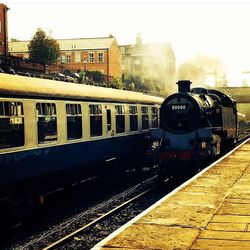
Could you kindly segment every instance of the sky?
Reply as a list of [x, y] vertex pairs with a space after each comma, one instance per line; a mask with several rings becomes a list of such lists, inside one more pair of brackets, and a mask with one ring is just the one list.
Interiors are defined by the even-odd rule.
[[171, 43], [176, 57], [177, 66], [186, 61], [192, 60], [196, 55], [203, 55], [220, 60], [224, 68], [230, 86], [239, 85], [245, 77], [248, 81], [250, 86], [250, 74], [242, 74], [242, 71], [250, 70], [250, 34], [249, 30], [250, 18], [250, 1], [228, 1], [224, 0], [218, 1], [207, 1], [203, 0], [197, 1], [142, 0], [112, 1], [100, 0], [84, 1], [74, 0], [70, 1], [62, 0], [27, 1], [21, 0], [15, 0], [9, 1], [7, 0], [2, 2], [9, 7], [8, 18], [9, 39], [14, 38], [21, 40], [30, 40], [36, 32], [37, 28], [41, 28], [48, 34], [49, 32], [54, 39], [71, 38], [100, 37], [112, 35], [116, 37], [119, 45], [130, 44], [134, 44], [137, 34], [140, 33], [142, 38], [142, 43]]

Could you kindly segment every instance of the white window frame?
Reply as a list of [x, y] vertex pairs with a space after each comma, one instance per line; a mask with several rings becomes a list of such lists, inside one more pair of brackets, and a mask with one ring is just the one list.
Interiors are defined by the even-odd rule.
[[92, 63], [94, 62], [94, 53], [93, 52], [89, 52], [88, 57], [89, 62]]
[[65, 63], [71, 63], [72, 61], [71, 54], [66, 54], [65, 57]]
[[104, 61], [104, 53], [102, 52], [98, 52], [98, 62], [99, 62], [103, 63]]

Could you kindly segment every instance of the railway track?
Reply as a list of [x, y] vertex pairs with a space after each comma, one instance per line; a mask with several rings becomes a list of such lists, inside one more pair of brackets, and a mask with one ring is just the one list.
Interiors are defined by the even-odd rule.
[[106, 213], [101, 215], [100, 216], [89, 223], [83, 226], [71, 233], [52, 243], [47, 246], [44, 247], [43, 250], [56, 249], [63, 245], [67, 244], [70, 241], [76, 236], [86, 230], [94, 226], [101, 221], [108, 218], [116, 213], [120, 210], [132, 203], [139, 199], [143, 196], [154, 190], [160, 186], [158, 185], [154, 185], [156, 186], [151, 187], [137, 195], [133, 197], [119, 205], [114, 208]]
[[[56, 249], [88, 249], [92, 245], [86, 242], [86, 238], [91, 237], [92, 234], [94, 239], [100, 237], [95, 235], [96, 231], [106, 230], [106, 225], [112, 225], [112, 226], [112, 230], [108, 232], [109, 228], [106, 233], [106, 236], [129, 220], [131, 219], [154, 203], [193, 176], [194, 173], [180, 179], [166, 178], [163, 182], [159, 183], [157, 180], [157, 176], [153, 176], [156, 180], [156, 184], [155, 184], [138, 194], [130, 198], [103, 214], [102, 214], [90, 222], [78, 228], [72, 232], [57, 240], [48, 244], [42, 248], [43, 250]], [[112, 224], [116, 224], [117, 217], [121, 220], [116, 226]], [[95, 243], [102, 239], [100, 238]]]
[[134, 185], [122, 190], [118, 193], [112, 195], [108, 197], [104, 200], [97, 203], [93, 206], [77, 212], [68, 218], [64, 219], [61, 219], [59, 223], [54, 224], [52, 219], [52, 223], [47, 230], [34, 234], [22, 242], [18, 242], [11, 246], [11, 249], [57, 249], [55, 248], [62, 249], [57, 246], [62, 246], [82, 232], [94, 227], [101, 221], [106, 219], [113, 214], [118, 212], [123, 208], [127, 206], [144, 196], [151, 191], [158, 187], [156, 176], [151, 176], [145, 180], [140, 183], [135, 183]]
[[250, 136], [250, 128], [249, 130], [239, 133], [238, 142], [237, 140], [237, 145], [238, 145], [249, 138]]
[[[187, 180], [197, 173], [193, 172], [194, 173], [187, 173], [186, 177], [178, 178], [168, 178], [163, 181], [152, 186], [147, 189], [123, 202], [90, 222], [78, 228], [72, 232], [59, 239], [55, 241], [50, 243], [42, 248], [43, 250], [56, 249], [89, 249], [112, 232], [140, 213], [173, 190]], [[90, 241], [91, 243], [88, 242], [88, 238], [92, 238], [91, 237], [96, 239]], [[101, 239], [98, 234], [103, 231]], [[117, 222], [117, 218], [119, 218], [120, 222]], [[111, 228], [105, 228], [110, 226], [111, 224]], [[158, 178], [155, 176], [156, 180]]]

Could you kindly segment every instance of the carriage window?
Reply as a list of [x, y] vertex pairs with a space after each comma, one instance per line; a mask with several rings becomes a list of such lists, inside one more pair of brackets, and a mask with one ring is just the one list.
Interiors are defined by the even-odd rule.
[[37, 103], [36, 105], [37, 119], [38, 139], [38, 143], [41, 144], [56, 141], [57, 139], [57, 124], [56, 109], [56, 105], [53, 103]]
[[102, 134], [102, 109], [101, 105], [89, 105], [90, 121], [90, 133], [91, 137], [97, 136], [101, 136]]
[[130, 131], [138, 131], [138, 120], [137, 107], [135, 106], [129, 106], [130, 120]]
[[82, 118], [81, 105], [79, 104], [66, 104], [66, 108], [67, 124], [67, 138], [68, 140], [72, 140], [82, 138]]
[[125, 131], [125, 111], [124, 106], [120, 105], [116, 105], [118, 106], [115, 106], [116, 120], [116, 133], [124, 133]]
[[156, 107], [152, 107], [151, 112], [152, 110], [152, 127], [154, 128], [158, 128], [159, 124], [158, 123], [158, 108]]
[[24, 123], [23, 108], [23, 104], [20, 102], [0, 102], [0, 149], [5, 148], [15, 147], [24, 145]]
[[141, 107], [142, 117], [142, 130], [147, 130], [149, 127], [148, 110], [148, 107]]

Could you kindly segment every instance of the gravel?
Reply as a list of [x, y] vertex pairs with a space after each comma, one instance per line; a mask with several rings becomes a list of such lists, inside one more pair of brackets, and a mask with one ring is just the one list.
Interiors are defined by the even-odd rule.
[[[28, 233], [21, 232], [21, 236], [20, 236], [13, 240], [11, 244], [5, 245], [5, 249], [40, 249], [48, 244], [73, 231], [83, 225], [89, 222], [100, 214], [102, 214], [108, 211], [115, 206], [121, 203], [130, 197], [135, 195], [141, 192], [149, 186], [154, 184], [156, 181], [156, 177], [152, 177], [141, 183], [139, 183], [120, 192], [117, 191], [117, 187], [112, 189], [116, 191], [109, 191], [101, 186], [102, 193], [97, 200], [93, 201], [86, 202], [91, 204], [86, 208], [86, 204], [75, 207], [69, 211], [68, 210], [61, 212], [53, 217], [48, 218], [44, 217], [45, 222], [39, 219], [39, 223], [33, 222], [31, 228], [28, 227]], [[83, 199], [87, 198], [84, 196], [85, 192], [82, 196], [82, 200]], [[95, 195], [93, 191], [92, 195], [89, 194], [90, 197]], [[25, 232], [25, 227], [21, 230]], [[51, 210], [55, 210], [54, 206]], [[46, 216], [46, 212], [45, 214], [42, 216]], [[91, 238], [92, 236], [86, 238]]]

